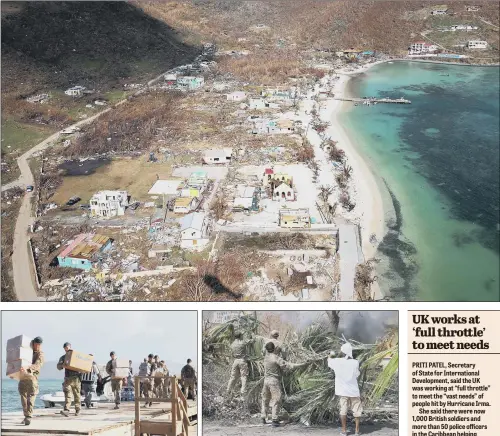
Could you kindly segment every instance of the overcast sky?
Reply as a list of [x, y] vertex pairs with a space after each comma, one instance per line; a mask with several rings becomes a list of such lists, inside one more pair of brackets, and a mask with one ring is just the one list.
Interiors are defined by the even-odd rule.
[[[64, 354], [63, 345], [67, 340], [75, 350], [94, 355], [98, 364], [106, 363], [109, 359], [109, 351], [115, 351], [118, 357], [132, 360], [136, 371], [140, 361], [150, 353], [157, 354], [166, 361], [184, 365], [188, 357], [197, 363], [197, 314], [193, 311], [176, 312], [158, 311], [3, 311], [2, 316], [2, 350], [6, 349], [7, 339], [23, 334], [32, 338], [40, 335], [43, 339], [43, 349], [46, 361], [56, 361]], [[168, 368], [177, 372], [181, 368]]]

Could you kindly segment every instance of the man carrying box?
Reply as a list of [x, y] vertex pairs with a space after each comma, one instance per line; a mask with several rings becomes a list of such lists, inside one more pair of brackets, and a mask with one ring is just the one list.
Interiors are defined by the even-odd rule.
[[81, 374], [78, 372], [64, 367], [67, 352], [72, 350], [70, 342], [66, 342], [63, 346], [65, 353], [59, 360], [57, 366], [57, 370], [65, 370], [65, 375], [63, 385], [63, 390], [65, 398], [64, 409], [60, 413], [65, 416], [69, 416], [69, 413], [72, 399], [74, 400], [75, 412], [76, 417], [80, 414], [81, 404]]
[[31, 341], [30, 346], [33, 351], [32, 364], [27, 367], [21, 367], [22, 378], [20, 380], [18, 386], [18, 390], [21, 397], [21, 401], [24, 415], [24, 419], [22, 423], [26, 425], [30, 425], [36, 396], [39, 392], [38, 377], [40, 373], [40, 370], [44, 362], [44, 355], [40, 348], [43, 341], [41, 337], [37, 337]]
[[115, 405], [114, 409], [119, 409], [120, 402], [121, 400], [120, 396], [122, 388], [123, 382], [123, 378], [114, 378], [116, 374], [117, 367], [116, 366], [116, 362], [117, 358], [115, 352], [111, 351], [110, 354], [111, 360], [107, 362], [106, 369], [107, 374], [111, 376], [111, 384], [112, 390], [115, 396]]

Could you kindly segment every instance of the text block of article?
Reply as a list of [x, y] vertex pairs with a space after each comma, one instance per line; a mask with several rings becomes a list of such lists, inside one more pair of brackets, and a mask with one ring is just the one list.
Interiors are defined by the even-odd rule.
[[499, 331], [500, 311], [409, 311], [409, 329], [408, 356], [410, 377], [409, 390], [409, 436], [487, 436], [500, 435], [500, 338]]

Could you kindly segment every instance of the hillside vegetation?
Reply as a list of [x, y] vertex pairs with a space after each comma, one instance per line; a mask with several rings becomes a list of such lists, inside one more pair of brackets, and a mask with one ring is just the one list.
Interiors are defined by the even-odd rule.
[[[197, 41], [214, 41], [226, 48], [243, 48], [263, 50], [278, 46], [305, 49], [327, 49], [332, 50], [353, 47], [382, 51], [388, 54], [401, 54], [406, 52], [408, 45], [420, 32], [432, 29], [439, 18], [429, 14], [438, 2], [404, 1], [337, 1], [327, 2], [310, 0], [269, 2], [228, 0], [199, 0], [187, 1], [177, 0], [164, 2], [141, 2], [135, 3], [149, 14], [162, 20], [180, 31], [182, 35]], [[467, 12], [465, 6], [471, 2], [451, 1], [447, 3], [454, 20], [460, 22], [477, 22], [477, 17], [482, 17], [498, 27], [498, 2], [473, 2], [482, 6], [478, 13]], [[484, 37], [498, 49], [498, 29], [491, 28], [484, 31]], [[266, 47], [254, 44], [274, 43]]]

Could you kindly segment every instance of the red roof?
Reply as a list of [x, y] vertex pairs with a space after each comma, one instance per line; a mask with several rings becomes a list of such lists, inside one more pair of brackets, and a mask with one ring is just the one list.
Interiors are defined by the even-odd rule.
[[273, 169], [267, 168], [266, 170], [265, 168], [265, 173], [266, 175], [273, 174], [274, 174], [274, 173]]

